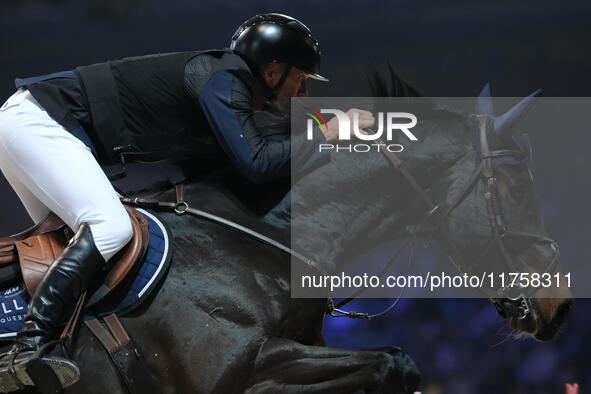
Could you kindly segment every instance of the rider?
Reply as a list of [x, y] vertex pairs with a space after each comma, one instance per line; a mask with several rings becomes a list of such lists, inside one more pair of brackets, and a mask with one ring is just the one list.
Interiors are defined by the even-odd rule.
[[[287, 112], [290, 97], [307, 95], [306, 78], [328, 81], [319, 74], [320, 54], [317, 42], [308, 28], [296, 19], [280, 14], [262, 14], [243, 22], [234, 35], [229, 49], [172, 53], [135, 57], [76, 68], [76, 70], [17, 80], [18, 90], [0, 107], [0, 168], [36, 224], [53, 210], [76, 234], [44, 276], [30, 302], [29, 309], [11, 350], [0, 357], [0, 392], [8, 392], [39, 382], [30, 367], [32, 359], [46, 373], [51, 370], [65, 388], [79, 379], [79, 369], [73, 361], [35, 351], [55, 338], [58, 330], [70, 316], [79, 297], [98, 277], [111, 257], [131, 240], [132, 232], [129, 217], [99, 164], [110, 164], [126, 158], [156, 159], [169, 158], [182, 159], [191, 158], [197, 165], [227, 156], [247, 178], [255, 182], [262, 182], [289, 174], [292, 146], [294, 164], [305, 169], [318, 164], [327, 158], [314, 149], [319, 143], [298, 143], [296, 135], [279, 139], [265, 137], [253, 119], [254, 111], [263, 110], [276, 115]], [[315, 133], [315, 138], [335, 139], [334, 122], [326, 135]]]

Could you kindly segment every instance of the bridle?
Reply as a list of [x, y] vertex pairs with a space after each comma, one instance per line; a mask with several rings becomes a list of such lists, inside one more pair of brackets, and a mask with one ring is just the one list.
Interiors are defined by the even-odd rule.
[[[486, 133], [487, 127], [491, 127], [491, 122], [489, 117], [484, 116], [479, 118], [481, 125], [480, 131], [481, 167], [482, 177], [485, 187], [484, 197], [486, 204], [489, 223], [493, 234], [493, 239], [491, 243], [495, 243], [507, 267], [513, 272], [521, 271], [506, 247], [505, 240], [511, 238], [525, 240], [535, 243], [548, 244], [552, 250], [553, 256], [543, 273], [553, 273], [557, 267], [559, 255], [560, 255], [558, 245], [553, 239], [540, 235], [516, 230], [510, 227], [504, 215], [499, 202], [499, 192], [493, 165], [493, 159], [508, 156], [516, 157], [519, 164], [528, 163], [531, 155], [529, 145], [525, 153], [520, 150], [490, 150]], [[532, 311], [531, 298], [526, 296], [534, 294], [537, 289], [525, 288], [519, 285], [514, 288], [507, 287], [501, 288], [496, 291], [501, 298], [491, 297], [491, 301], [498, 310], [504, 310], [510, 315], [520, 320], [525, 319]], [[487, 253], [488, 245], [476, 261], [480, 260]]]
[[[392, 165], [405, 179], [427, 207], [427, 213], [397, 250], [378, 275], [382, 276], [401, 254], [408, 247], [407, 268], [411, 266], [415, 242], [427, 222], [435, 220], [435, 226], [431, 230], [433, 234], [438, 233], [451, 261], [460, 272], [471, 273], [448, 227], [447, 219], [451, 213], [472, 191], [480, 180], [485, 186], [484, 199], [486, 203], [488, 220], [492, 235], [491, 239], [475, 261], [480, 261], [496, 246], [504, 260], [505, 265], [513, 272], [519, 272], [517, 265], [506, 247], [506, 240], [510, 238], [524, 239], [536, 243], [549, 244], [555, 254], [544, 272], [552, 273], [556, 268], [558, 263], [559, 251], [557, 243], [548, 237], [512, 229], [507, 222], [500, 205], [498, 187], [493, 164], [494, 159], [505, 157], [516, 158], [518, 165], [529, 161], [530, 154], [517, 149], [506, 149], [490, 150], [487, 135], [487, 129], [492, 126], [491, 118], [484, 115], [477, 116], [480, 125], [479, 134], [480, 162], [476, 170], [462, 190], [442, 213], [442, 204], [435, 204], [406, 166], [395, 154], [386, 149], [380, 150]], [[247, 227], [222, 217], [190, 207], [184, 200], [184, 185], [176, 184], [177, 202], [167, 202], [138, 198], [121, 198], [122, 202], [159, 209], [165, 208], [173, 211], [178, 215], [190, 214], [231, 228], [262, 242], [290, 254], [294, 258], [322, 274], [327, 275], [320, 265], [290, 248], [270, 238]], [[524, 319], [533, 312], [530, 289], [519, 287], [506, 287], [495, 290], [482, 289], [496, 308], [519, 320]], [[402, 292], [389, 307], [378, 313], [372, 314], [344, 310], [340, 309], [367, 289], [363, 288], [335, 305], [331, 297], [328, 297], [327, 314], [334, 317], [342, 317], [371, 319], [387, 314], [396, 306], [402, 297]], [[377, 144], [384, 144], [379, 138]]]
[[[381, 150], [396, 170], [397, 169], [428, 208], [427, 213], [404, 243], [400, 247], [381, 272], [380, 277], [392, 265], [404, 248], [409, 247], [407, 268], [411, 263], [415, 241], [425, 223], [431, 218], [437, 220], [432, 233], [438, 232], [452, 262], [460, 272], [470, 273], [470, 269], [462, 255], [450, 231], [446, 220], [454, 209], [469, 195], [480, 180], [484, 183], [484, 199], [486, 204], [488, 220], [492, 235], [491, 239], [480, 254], [474, 261], [480, 261], [489, 253], [493, 246], [497, 247], [507, 268], [512, 272], [521, 272], [506, 246], [506, 239], [513, 238], [526, 240], [536, 243], [549, 244], [553, 252], [553, 257], [543, 273], [551, 273], [557, 268], [559, 253], [558, 244], [550, 238], [536, 234], [514, 230], [509, 225], [502, 210], [499, 200], [499, 192], [493, 164], [494, 159], [505, 157], [517, 159], [515, 164], [524, 164], [528, 162], [531, 155], [528, 148], [526, 152], [516, 149], [506, 149], [490, 150], [487, 131], [492, 125], [491, 119], [483, 114], [476, 117], [480, 124], [479, 132], [480, 164], [460, 193], [449, 205], [443, 214], [440, 209], [443, 204], [434, 204], [428, 193], [424, 190], [399, 158], [393, 153], [387, 150]], [[536, 291], [519, 286], [512, 287], [506, 286], [493, 291], [483, 287], [482, 289], [496, 308], [519, 320], [523, 320], [532, 313], [532, 302], [529, 296]], [[385, 310], [373, 315], [345, 311], [338, 309], [358, 296], [365, 289], [361, 289], [355, 294], [333, 306], [331, 315], [370, 319], [388, 313], [399, 301], [403, 293]], [[377, 142], [383, 145], [383, 140]]]

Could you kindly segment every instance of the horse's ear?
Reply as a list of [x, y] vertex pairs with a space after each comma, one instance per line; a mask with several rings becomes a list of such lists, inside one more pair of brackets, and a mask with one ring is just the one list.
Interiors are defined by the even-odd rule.
[[487, 82], [482, 89], [477, 100], [475, 112], [479, 114], [494, 116], [494, 110], [493, 101], [492, 97], [490, 84]]
[[541, 94], [542, 90], [538, 89], [533, 93], [519, 102], [504, 114], [498, 117], [494, 118], [494, 128], [498, 136], [503, 140], [508, 140], [516, 132], [518, 124], [522, 121], [527, 113], [531, 108], [535, 97]]

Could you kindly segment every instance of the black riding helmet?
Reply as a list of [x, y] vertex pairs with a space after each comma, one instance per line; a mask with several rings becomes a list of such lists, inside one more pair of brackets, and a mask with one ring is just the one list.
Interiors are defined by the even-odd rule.
[[260, 70], [267, 64], [275, 61], [287, 64], [287, 66], [281, 78], [275, 87], [271, 89], [267, 86], [270, 96], [274, 96], [280, 88], [292, 67], [296, 67], [306, 73], [312, 78], [323, 81], [329, 81], [326, 77], [319, 74], [320, 68], [320, 52], [317, 41], [313, 36], [309, 28], [296, 19], [286, 15], [275, 13], [261, 14], [249, 19], [241, 24], [232, 37], [230, 48], [243, 57], [260, 75]]

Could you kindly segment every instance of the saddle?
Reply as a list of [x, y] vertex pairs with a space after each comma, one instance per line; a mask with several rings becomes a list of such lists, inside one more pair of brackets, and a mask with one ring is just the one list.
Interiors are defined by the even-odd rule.
[[[20, 233], [8, 237], [0, 238], [0, 268], [12, 267], [15, 274], [13, 279], [17, 279], [20, 266], [20, 271], [29, 295], [33, 295], [37, 286], [51, 265], [66, 246], [69, 240], [73, 237], [74, 233], [57, 215], [50, 213], [47, 218], [30, 228]], [[149, 235], [148, 222], [142, 213], [129, 206], [124, 205], [129, 215], [133, 231], [132, 239], [109, 262], [109, 270], [102, 282], [90, 296], [86, 304], [87, 307], [94, 305], [111, 293], [125, 278], [134, 273], [136, 268], [143, 259], [148, 247]]]

